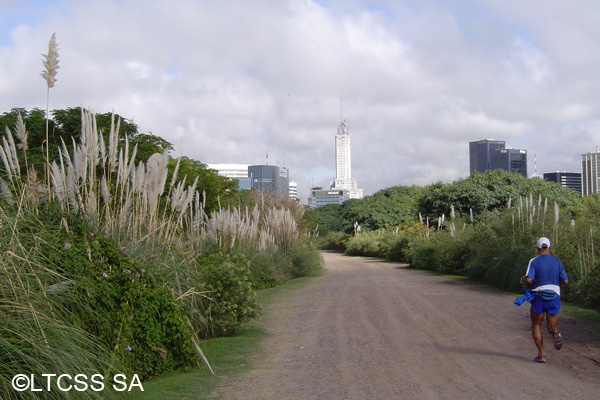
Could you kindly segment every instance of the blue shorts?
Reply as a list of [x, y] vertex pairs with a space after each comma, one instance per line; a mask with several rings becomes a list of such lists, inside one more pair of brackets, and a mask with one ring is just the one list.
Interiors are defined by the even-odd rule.
[[558, 315], [561, 306], [560, 297], [557, 295], [554, 299], [550, 300], [545, 300], [540, 297], [537, 294], [531, 302], [531, 311], [532, 311], [538, 314], [542, 314], [547, 313], [551, 315]]

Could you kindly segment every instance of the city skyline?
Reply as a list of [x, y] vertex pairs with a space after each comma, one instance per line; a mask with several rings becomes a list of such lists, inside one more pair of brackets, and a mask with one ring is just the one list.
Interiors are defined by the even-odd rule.
[[500, 137], [514, 148], [528, 149], [530, 172], [536, 157], [538, 172], [580, 171], [580, 155], [594, 150], [600, 141], [600, 4], [596, 0], [507, 2], [496, 0], [441, 2], [433, 0], [414, 1], [302, 0], [241, 2], [221, 2], [174, 0], [0, 0], [0, 113], [15, 107], [46, 109], [46, 85], [40, 74], [50, 35], [56, 32], [60, 67], [49, 100], [50, 110], [81, 106], [100, 113], [114, 111], [138, 124], [140, 132], [157, 135], [174, 144], [173, 158], [181, 155], [209, 164], [242, 161], [260, 165], [268, 152], [273, 166], [286, 162], [298, 184], [298, 192], [305, 202], [312, 186], [328, 186], [335, 173], [331, 160], [336, 159], [332, 129], [339, 121], [339, 103], [344, 102], [344, 117], [352, 130], [352, 174], [367, 195], [390, 186], [454, 181], [469, 176], [469, 159], [464, 144], [487, 137]]

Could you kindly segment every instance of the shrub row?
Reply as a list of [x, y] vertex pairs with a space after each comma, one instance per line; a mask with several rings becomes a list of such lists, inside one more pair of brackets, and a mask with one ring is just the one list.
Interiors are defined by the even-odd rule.
[[[564, 264], [571, 282], [563, 291], [563, 298], [567, 301], [586, 307], [600, 310], [600, 248], [600, 230], [595, 219], [582, 218], [576, 222], [567, 218], [559, 218], [558, 214], [536, 210], [534, 216], [515, 209], [509, 209], [500, 214], [482, 218], [478, 224], [463, 224], [462, 228], [456, 229], [453, 222], [445, 224], [444, 229], [433, 230], [422, 226], [401, 226], [394, 230], [382, 230], [360, 233], [339, 242], [345, 245], [345, 254], [378, 257], [404, 262], [415, 268], [426, 269], [444, 273], [464, 275], [502, 289], [514, 291], [521, 291], [520, 279], [524, 274], [529, 260], [537, 255], [534, 243], [539, 236], [548, 236], [552, 241], [552, 251]], [[330, 233], [329, 237], [337, 237]]]

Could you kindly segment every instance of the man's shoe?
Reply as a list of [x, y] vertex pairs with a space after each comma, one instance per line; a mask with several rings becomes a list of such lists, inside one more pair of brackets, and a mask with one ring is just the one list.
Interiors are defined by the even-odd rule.
[[533, 360], [540, 363], [546, 363], [546, 355], [544, 354], [538, 354]]
[[552, 334], [553, 339], [554, 347], [556, 350], [560, 350], [562, 348], [563, 342], [562, 336], [558, 327], [556, 326], [552, 328], [548, 331]]

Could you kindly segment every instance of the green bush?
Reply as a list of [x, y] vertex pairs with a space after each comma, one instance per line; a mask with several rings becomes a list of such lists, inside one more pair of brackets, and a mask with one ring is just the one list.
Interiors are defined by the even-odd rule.
[[[78, 317], [82, 327], [99, 338], [112, 350], [125, 368], [145, 379], [184, 366], [191, 365], [198, 360], [192, 342], [192, 334], [185, 322], [185, 314], [169, 289], [141, 265], [126, 255], [111, 239], [90, 233], [84, 237], [68, 236], [64, 238], [67, 249], [54, 254], [58, 259], [54, 260], [66, 276], [70, 276], [74, 283], [68, 287], [68, 291], [60, 294], [67, 303], [69, 298], [78, 298], [77, 293], [87, 295], [89, 302], [68, 304]], [[105, 318], [101, 319], [88, 317], [90, 307], [101, 311]]]
[[208, 317], [210, 321], [210, 328], [213, 336], [222, 336], [234, 334], [237, 327], [241, 324], [255, 317], [260, 307], [250, 278], [251, 274], [249, 263], [243, 256], [235, 255], [227, 255], [218, 253], [205, 256], [199, 260], [202, 270], [202, 277], [207, 293], [211, 300], [208, 309]]
[[565, 288], [566, 296], [560, 296], [569, 301], [575, 301], [579, 304], [585, 307], [600, 311], [600, 264], [597, 264], [595, 268], [587, 274], [586, 274], [584, 278], [574, 282], [570, 281], [569, 285]]
[[326, 234], [318, 239], [318, 246], [321, 250], [325, 250], [344, 251], [346, 248], [346, 243], [349, 237], [350, 236], [343, 232], [337, 232], [331, 231]]
[[350, 238], [348, 241], [345, 252], [346, 255], [354, 256], [383, 257], [384, 253], [382, 250], [382, 238], [379, 231], [375, 232], [368, 232], [360, 233]]
[[437, 270], [438, 260], [435, 247], [431, 240], [425, 237], [415, 237], [409, 244], [406, 253], [407, 261], [411, 267], [432, 270]]
[[126, 372], [137, 373], [143, 380], [183, 366], [193, 365], [198, 359], [191, 340], [191, 330], [186, 322], [186, 314], [162, 279], [130, 257], [110, 238], [90, 232], [88, 222], [83, 214], [63, 212], [52, 202], [39, 207], [37, 213], [31, 213], [17, 222], [21, 244], [30, 250], [30, 256], [45, 268], [36, 272], [36, 277], [46, 289], [48, 301], [55, 306], [68, 311], [68, 319], [61, 322], [86, 331], [105, 346], [107, 352], [118, 361], [118, 367]]
[[407, 252], [409, 243], [410, 243], [408, 235], [403, 233], [390, 238], [386, 242], [384, 252], [384, 257], [391, 261], [401, 262], [405, 262], [407, 258]]
[[290, 256], [292, 259], [292, 269], [291, 274], [293, 278], [296, 278], [308, 275], [322, 268], [323, 260], [320, 254], [312, 249], [308, 248], [300, 248], [290, 252]]

